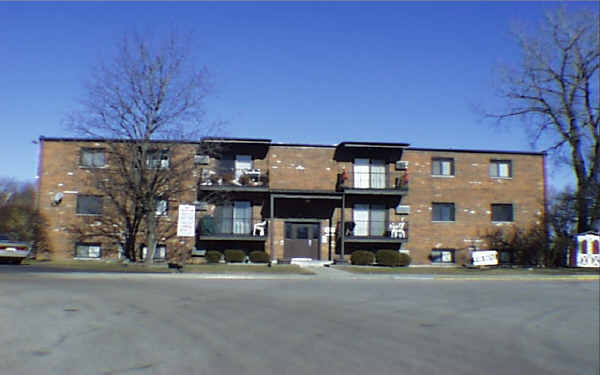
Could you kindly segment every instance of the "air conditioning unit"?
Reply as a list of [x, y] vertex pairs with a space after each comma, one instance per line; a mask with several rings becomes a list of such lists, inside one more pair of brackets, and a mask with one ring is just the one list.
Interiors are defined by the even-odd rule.
[[196, 154], [194, 158], [194, 160], [195, 164], [202, 165], [208, 165], [209, 163], [209, 155], [201, 154]]
[[396, 214], [410, 214], [410, 205], [397, 205], [395, 211], [396, 209]]
[[208, 202], [204, 201], [197, 201], [194, 203], [196, 211], [207, 211], [208, 209]]
[[396, 170], [407, 170], [408, 168], [408, 161], [404, 161], [400, 160], [398, 161], [396, 161]]
[[205, 256], [206, 254], [206, 250], [204, 249], [195, 249], [193, 250], [192, 251], [192, 256]]

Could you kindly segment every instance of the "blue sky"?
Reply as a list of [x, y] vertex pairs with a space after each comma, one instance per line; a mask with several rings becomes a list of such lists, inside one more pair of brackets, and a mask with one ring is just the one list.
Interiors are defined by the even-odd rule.
[[[208, 119], [228, 121], [223, 133], [227, 136], [269, 138], [276, 142], [334, 144], [345, 140], [406, 142], [416, 147], [488, 149], [532, 151], [526, 134], [517, 126], [499, 129], [484, 121], [472, 108], [474, 104], [492, 108], [498, 105], [492, 86], [494, 69], [498, 64], [516, 61], [518, 50], [509, 32], [511, 24], [520, 21], [535, 23], [543, 17], [545, 11], [558, 7], [561, 3], [529, 2], [458, 3], [356, 2], [309, 3], [192, 2], [174, 3], [0, 3], [0, 123], [3, 133], [0, 143], [0, 175], [33, 181], [37, 166], [37, 145], [31, 143], [41, 135], [52, 137], [73, 135], [60, 124], [64, 116], [75, 107], [83, 91], [82, 84], [90, 69], [102, 56], [109, 57], [116, 40], [128, 30], [149, 31], [156, 35], [176, 28], [194, 33], [194, 57], [211, 72], [216, 92], [205, 102]], [[564, 186], [565, 175], [549, 164], [550, 185]], [[569, 3], [569, 8], [598, 7], [591, 3]]]

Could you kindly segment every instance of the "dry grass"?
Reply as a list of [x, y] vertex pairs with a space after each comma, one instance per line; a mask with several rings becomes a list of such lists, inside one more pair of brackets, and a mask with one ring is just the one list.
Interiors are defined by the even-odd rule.
[[[103, 272], [149, 273], [168, 273], [177, 271], [169, 268], [165, 263], [149, 265], [134, 263], [129, 264], [112, 261], [88, 261], [74, 260], [46, 261], [26, 260], [21, 264], [30, 266], [43, 267], [51, 270], [62, 271]], [[183, 271], [187, 273], [238, 274], [313, 274], [312, 272], [295, 265], [273, 265], [271, 268], [266, 265], [248, 264], [201, 264], [199, 265], [189, 264], [184, 266]]]
[[336, 268], [352, 273], [367, 274], [422, 274], [445, 275], [467, 275], [471, 276], [494, 275], [576, 275], [580, 274], [589, 275], [600, 274], [600, 269], [584, 268], [473, 268], [451, 267], [392, 267], [370, 266], [337, 266]]

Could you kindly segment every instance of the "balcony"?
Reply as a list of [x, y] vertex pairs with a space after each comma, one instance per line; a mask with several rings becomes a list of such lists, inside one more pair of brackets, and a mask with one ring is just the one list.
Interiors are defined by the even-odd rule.
[[259, 169], [211, 168], [202, 168], [201, 175], [198, 187], [201, 190], [221, 190], [246, 191], [250, 190], [257, 191], [268, 191], [269, 180], [268, 173]]
[[400, 173], [372, 172], [351, 172], [339, 173], [337, 176], [336, 190], [356, 194], [381, 194], [402, 195], [408, 193], [408, 174], [404, 171]]
[[[408, 239], [408, 222], [404, 221], [399, 222], [395, 222], [371, 220], [356, 220], [352, 221], [344, 222], [344, 241], [347, 242], [395, 243], [406, 242]], [[341, 222], [338, 222], [338, 228], [341, 227]], [[335, 232], [340, 233], [340, 231]]]
[[211, 215], [207, 215], [200, 219], [199, 228], [199, 239], [206, 240], [234, 240], [257, 241], [265, 241], [267, 237], [267, 224], [265, 220], [245, 218], [219, 217], [215, 217]]

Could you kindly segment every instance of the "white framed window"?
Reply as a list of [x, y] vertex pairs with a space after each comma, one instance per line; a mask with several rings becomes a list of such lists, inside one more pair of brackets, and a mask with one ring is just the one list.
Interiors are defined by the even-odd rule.
[[443, 176], [447, 177], [455, 175], [455, 164], [453, 158], [432, 158], [432, 176]]
[[168, 214], [168, 199], [164, 197], [160, 197], [156, 199], [155, 200], [155, 215], [158, 216], [167, 216]]
[[251, 155], [236, 155], [234, 164], [235, 172], [235, 179], [238, 180], [244, 173], [244, 172], [252, 169], [252, 159]]
[[77, 258], [101, 258], [101, 245], [98, 243], [76, 243], [75, 256]]
[[384, 160], [374, 159], [356, 158], [358, 159], [354, 159], [353, 169], [354, 179], [354, 187], [359, 188], [382, 189], [386, 188], [386, 164]]
[[82, 148], [80, 154], [80, 166], [90, 168], [99, 168], [105, 166], [105, 148]]
[[102, 215], [103, 211], [103, 197], [99, 196], [91, 195], [79, 195], [78, 193], [77, 198], [76, 209], [76, 213], [82, 215]]
[[432, 263], [437, 264], [450, 264], [455, 262], [455, 249], [433, 249], [430, 256], [431, 258]]
[[380, 204], [355, 204], [353, 208], [353, 220], [355, 224], [353, 234], [355, 236], [385, 236], [386, 220], [386, 210], [384, 205]]
[[252, 231], [250, 231], [252, 219], [252, 207], [250, 201], [235, 201], [215, 206], [215, 220], [217, 224], [217, 233], [224, 234], [250, 235]]
[[512, 160], [491, 160], [490, 162], [489, 171], [490, 177], [497, 178], [512, 178]]
[[[153, 259], [156, 260], [165, 260], [167, 257], [167, 250], [166, 245], [157, 244], [156, 247]], [[146, 246], [142, 246], [141, 251], [141, 260], [145, 259], [147, 252], [147, 248]]]
[[169, 150], [165, 149], [159, 150], [152, 150], [148, 152], [147, 162], [148, 168], [161, 169], [168, 169], [170, 165], [169, 154]]

